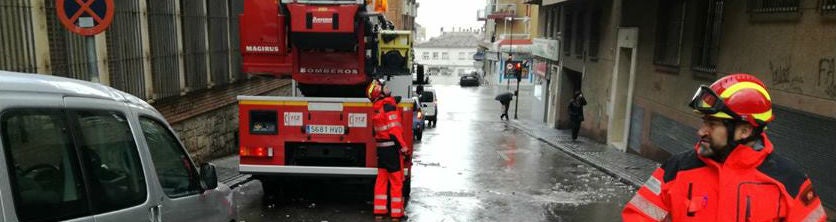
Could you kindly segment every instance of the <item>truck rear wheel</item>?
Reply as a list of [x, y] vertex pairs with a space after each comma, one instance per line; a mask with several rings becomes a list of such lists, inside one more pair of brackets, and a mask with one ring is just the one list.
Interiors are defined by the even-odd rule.
[[416, 140], [421, 141], [423, 136], [423, 129], [419, 129], [415, 131], [414, 134]]
[[257, 178], [261, 181], [263, 193], [262, 199], [262, 203], [266, 205], [273, 204], [278, 202], [284, 199], [285, 190], [282, 186], [277, 180], [265, 178]]

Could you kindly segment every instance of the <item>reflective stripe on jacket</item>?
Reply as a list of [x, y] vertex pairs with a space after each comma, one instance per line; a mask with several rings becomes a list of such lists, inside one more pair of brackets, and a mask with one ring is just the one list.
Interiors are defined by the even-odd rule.
[[740, 145], [733, 150], [723, 164], [697, 154], [700, 144], [693, 150], [675, 155], [658, 168], [625, 206], [622, 215], [624, 221], [738, 221], [742, 222], [755, 221], [824, 221], [826, 217], [819, 198], [813, 190], [811, 182], [798, 166], [791, 161], [772, 153], [773, 145], [763, 133], [763, 149], [757, 150], [751, 147]]
[[401, 147], [409, 147], [403, 138], [403, 134], [401, 112], [398, 108], [394, 98], [390, 96], [376, 101], [374, 102], [373, 107], [375, 112], [372, 117], [372, 124], [374, 128], [374, 138], [379, 141], [391, 140], [394, 136], [395, 141], [399, 143]]

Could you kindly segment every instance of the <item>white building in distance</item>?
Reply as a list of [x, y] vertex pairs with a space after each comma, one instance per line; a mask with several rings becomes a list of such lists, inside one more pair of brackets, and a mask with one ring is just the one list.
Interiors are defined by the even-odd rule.
[[425, 65], [425, 72], [430, 75], [440, 74], [445, 75], [470, 73], [478, 69], [474, 64], [473, 56], [477, 51], [479, 40], [477, 32], [444, 32], [441, 36], [433, 38], [427, 41], [414, 46], [415, 63]]

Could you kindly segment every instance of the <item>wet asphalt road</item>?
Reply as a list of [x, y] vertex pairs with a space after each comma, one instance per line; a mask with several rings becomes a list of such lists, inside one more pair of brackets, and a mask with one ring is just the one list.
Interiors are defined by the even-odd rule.
[[[438, 127], [425, 130], [423, 141], [416, 144], [412, 180], [412, 194], [406, 209], [409, 221], [620, 221], [620, 210], [635, 191], [632, 187], [567, 155], [558, 149], [516, 130], [505, 121], [499, 120], [500, 104], [492, 98], [506, 89], [506, 85], [461, 88], [457, 84], [458, 77], [432, 76], [432, 83], [438, 95], [439, 116]], [[286, 198], [274, 201], [262, 201], [261, 185], [257, 180], [247, 183], [235, 189], [240, 221], [374, 221], [371, 214], [372, 204], [371, 179], [296, 179]], [[528, 102], [524, 96], [520, 103], [520, 118], [526, 118]], [[530, 93], [530, 87], [523, 87], [522, 94]]]

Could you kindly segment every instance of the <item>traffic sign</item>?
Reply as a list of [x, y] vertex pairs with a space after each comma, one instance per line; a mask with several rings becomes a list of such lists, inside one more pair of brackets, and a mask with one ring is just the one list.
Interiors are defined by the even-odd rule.
[[62, 25], [70, 31], [79, 35], [90, 36], [98, 34], [106, 30], [111, 23], [114, 15], [114, 5], [113, 0], [57, 0], [56, 5], [57, 15]]
[[514, 69], [514, 65], [511, 63], [507, 63], [506, 68], [506, 70], [512, 70]]

